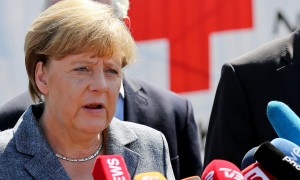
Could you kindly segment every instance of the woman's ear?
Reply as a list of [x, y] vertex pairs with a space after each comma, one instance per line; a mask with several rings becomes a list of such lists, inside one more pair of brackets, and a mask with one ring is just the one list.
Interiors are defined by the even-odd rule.
[[38, 88], [40, 92], [44, 94], [44, 95], [48, 94], [48, 88], [47, 79], [47, 75], [46, 68], [44, 66], [43, 62], [39, 61], [36, 65], [35, 72], [35, 81]]
[[124, 16], [126, 17], [123, 17], [123, 21], [128, 28], [129, 30], [131, 26], [131, 22], [129, 17], [128, 16]]

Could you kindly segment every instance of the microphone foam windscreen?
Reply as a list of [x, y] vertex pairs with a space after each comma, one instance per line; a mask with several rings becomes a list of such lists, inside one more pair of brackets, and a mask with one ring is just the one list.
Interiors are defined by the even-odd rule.
[[254, 147], [248, 151], [243, 158], [241, 164], [241, 170], [245, 169], [246, 168], [257, 161], [255, 160], [254, 155], [254, 154], [257, 149], [257, 147]]
[[242, 175], [240, 170], [237, 166], [230, 162], [225, 160], [215, 159], [207, 165], [207, 166], [203, 172], [201, 179], [204, 180], [230, 180], [228, 179], [242, 180], [244, 179], [243, 175]]
[[300, 164], [300, 147], [294, 143], [288, 140], [281, 138], [275, 138], [275, 139], [271, 141], [271, 144], [275, 146], [277, 148], [287, 156], [288, 156], [293, 160], [299, 164]]
[[272, 126], [279, 137], [282, 138], [286, 139], [293, 142], [299, 146], [300, 144], [300, 137], [299, 139], [300, 131], [300, 120], [298, 116], [285, 104], [281, 102], [277, 101], [270, 101], [267, 106], [267, 116]]

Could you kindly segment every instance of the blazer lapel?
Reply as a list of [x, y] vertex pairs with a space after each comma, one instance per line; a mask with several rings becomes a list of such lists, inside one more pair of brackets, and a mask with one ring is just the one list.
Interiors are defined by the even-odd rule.
[[45, 152], [42, 152], [32, 158], [28, 163], [26, 163], [25, 167], [30, 174], [35, 178], [33, 179], [42, 179], [46, 177], [50, 177], [52, 179], [70, 179], [70, 178], [55, 156], [54, 154]]
[[297, 33], [294, 33], [289, 42], [287, 46], [287, 48], [282, 57], [285, 62], [286, 60], [286, 65], [282, 66], [281, 67], [277, 69], [277, 72], [285, 90], [288, 96], [288, 100], [289, 104], [288, 104], [293, 110], [296, 114], [300, 115], [300, 62], [300, 40], [299, 31], [295, 32]]
[[55, 155], [52, 151], [50, 145], [46, 141], [43, 135], [38, 127], [38, 123], [36, 119], [31, 116], [24, 115], [21, 120], [14, 128], [16, 140], [16, 147], [18, 152], [24, 155], [24, 157], [28, 156], [28, 158], [32, 158], [25, 164], [25, 169], [36, 179], [43, 179], [46, 177], [50, 177], [53, 179], [70, 179], [60, 163], [57, 159]]
[[109, 143], [107, 147], [107, 154], [117, 154], [123, 156], [124, 159], [129, 173], [131, 177], [134, 177], [137, 167], [139, 160], [139, 154], [128, 148], [126, 146], [132, 142], [138, 139], [136, 135], [129, 128], [123, 124], [121, 124], [125, 122], [120, 122], [120, 121], [114, 118], [111, 123], [108, 130], [108, 141]]
[[147, 118], [144, 112], [146, 111], [148, 103], [148, 100], [146, 95], [144, 91], [140, 85], [136, 82], [124, 77], [124, 89], [125, 93], [124, 108], [124, 117], [125, 121], [135, 122], [141, 124], [147, 124]]

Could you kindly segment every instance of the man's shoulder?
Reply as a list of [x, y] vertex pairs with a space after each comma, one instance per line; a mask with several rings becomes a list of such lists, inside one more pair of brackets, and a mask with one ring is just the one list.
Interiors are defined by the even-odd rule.
[[231, 64], [234, 66], [257, 65], [261, 66], [261, 65], [274, 63], [279, 63], [280, 57], [286, 56], [287, 52], [287, 48], [289, 44], [291, 39], [291, 35], [281, 37], [273, 40], [262, 45], [249, 52], [242, 55], [234, 59], [229, 61], [227, 64]]

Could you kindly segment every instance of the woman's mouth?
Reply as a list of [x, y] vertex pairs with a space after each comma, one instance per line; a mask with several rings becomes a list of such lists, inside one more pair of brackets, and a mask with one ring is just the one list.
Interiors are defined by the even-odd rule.
[[90, 103], [85, 105], [84, 104], [83, 108], [86, 112], [91, 113], [96, 115], [100, 115], [98, 114], [101, 113], [105, 110], [105, 108], [104, 104], [100, 103]]
[[103, 104], [99, 103], [93, 103], [91, 104], [86, 105], [83, 107], [87, 109], [96, 110], [103, 109], [104, 108]]

